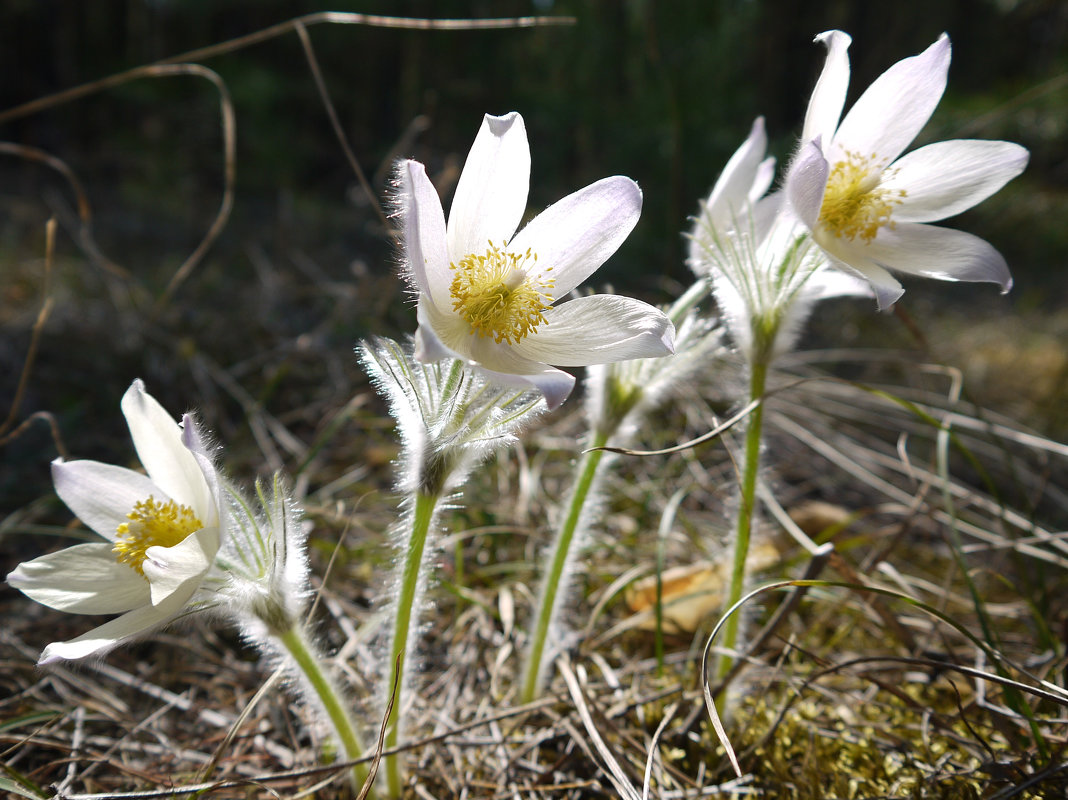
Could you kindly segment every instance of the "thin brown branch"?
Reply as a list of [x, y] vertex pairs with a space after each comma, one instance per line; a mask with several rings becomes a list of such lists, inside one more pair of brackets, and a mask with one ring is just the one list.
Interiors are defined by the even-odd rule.
[[573, 17], [540, 17], [536, 16], [484, 19], [421, 19], [337, 12], [318, 12], [301, 16], [240, 37], [172, 56], [149, 65], [135, 68], [33, 100], [0, 113], [0, 125], [125, 83], [136, 77], [147, 68], [187, 62], [200, 61], [246, 48], [295, 31], [298, 25], [306, 27], [322, 23], [357, 25], [368, 27], [413, 30], [493, 30], [575, 24]]
[[366, 196], [375, 210], [385, 230], [390, 230], [390, 224], [375, 193], [348, 142], [325, 83], [315, 52], [305, 26], [298, 21], [294, 27], [300, 40], [314, 80], [335, 135]]
[[169, 301], [177, 290], [201, 261], [228, 221], [233, 206], [236, 168], [236, 123], [232, 101], [225, 83], [217, 73], [199, 64], [177, 64], [145, 67], [143, 75], [157, 77], [176, 75], [191, 75], [204, 78], [215, 86], [219, 94], [224, 152], [224, 189], [219, 208], [210, 227], [194, 251], [175, 272], [156, 304], [155, 309], [158, 313]]

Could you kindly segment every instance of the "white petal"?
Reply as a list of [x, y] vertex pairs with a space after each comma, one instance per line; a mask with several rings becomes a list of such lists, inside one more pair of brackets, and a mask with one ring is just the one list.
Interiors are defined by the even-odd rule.
[[471, 359], [471, 341], [475, 338], [471, 333], [469, 325], [457, 314], [443, 311], [432, 303], [425, 302], [421, 299], [417, 308], [417, 318], [419, 326], [417, 330], [414, 355], [417, 361], [425, 363], [447, 358]]
[[907, 192], [893, 212], [893, 220], [901, 222], [931, 222], [955, 215], [981, 202], [1022, 172], [1028, 161], [1028, 151], [1017, 144], [999, 141], [969, 140], [952, 140], [929, 145], [903, 155], [883, 176], [882, 187], [893, 191], [902, 190]]
[[524, 122], [519, 113], [514, 112], [500, 117], [486, 115], [470, 151], [459, 179], [450, 211], [447, 229], [448, 251], [451, 260], [458, 260], [469, 253], [484, 253], [490, 240], [499, 247], [510, 239], [521, 221], [526, 205], [529, 186], [530, 155]]
[[881, 168], [892, 162], [909, 145], [929, 119], [944, 92], [951, 55], [949, 38], [944, 34], [922, 53], [899, 61], [874, 81], [849, 111], [836, 132], [833, 148], [825, 148], [830, 160], [837, 161], [847, 150], [868, 157], [876, 155], [876, 165]]
[[146, 580], [131, 567], [117, 561], [110, 543], [88, 543], [73, 546], [23, 563], [7, 576], [8, 583], [35, 601], [55, 609], [71, 613], [92, 614], [113, 614], [125, 612], [149, 602], [149, 586]]
[[[763, 117], [757, 117], [746, 140], [730, 158], [705, 203], [704, 213], [709, 222], [717, 229], [726, 229], [741, 215], [753, 189], [766, 152], [767, 142]], [[772, 159], [771, 167], [773, 172], [774, 163]]]
[[1004, 294], [1012, 288], [1012, 278], [1004, 258], [985, 240], [966, 232], [924, 224], [901, 224], [892, 229], [883, 227], [875, 239], [864, 248], [869, 258], [891, 269], [943, 280], [999, 283]]
[[420, 324], [414, 338], [414, 359], [421, 363], [429, 363], [448, 358], [455, 358], [459, 355], [454, 353], [443, 345], [440, 340], [429, 326]]
[[154, 546], [147, 549], [142, 568], [150, 587], [152, 605], [158, 605], [176, 592], [183, 590], [187, 591], [187, 597], [199, 585], [203, 576], [211, 565], [219, 546], [219, 528], [203, 528], [187, 536], [181, 543], [170, 547]]
[[529, 248], [536, 254], [538, 272], [556, 281], [549, 294], [555, 299], [565, 295], [585, 280], [617, 250], [638, 221], [642, 205], [642, 194], [636, 183], [629, 178], [616, 176], [600, 180], [560, 200], [547, 208], [518, 233], [508, 247], [511, 252], [524, 252]]
[[419, 328], [416, 335], [414, 355], [417, 361], [426, 362], [447, 358], [458, 358], [477, 368], [490, 380], [499, 385], [536, 389], [544, 395], [550, 410], [559, 406], [570, 393], [575, 383], [575, 377], [546, 365], [520, 356], [511, 345], [495, 343], [492, 339], [471, 334], [467, 324], [456, 315], [443, 314], [431, 304], [420, 302], [418, 310]]
[[532, 388], [541, 393], [545, 399], [548, 410], [555, 410], [568, 398], [575, 384], [574, 376], [549, 366], [540, 364], [532, 366], [529, 372], [500, 372], [478, 365], [478, 370], [490, 380], [500, 385], [522, 388]]
[[858, 277], [869, 283], [876, 297], [877, 307], [881, 310], [887, 310], [904, 294], [904, 290], [896, 279], [887, 271], [886, 266], [879, 263], [870, 256], [869, 247], [862, 242], [846, 240], [830, 237], [817, 236], [817, 241], [827, 255], [831, 266]]
[[121, 407], [126, 419], [140, 460], [153, 482], [172, 499], [197, 511], [210, 507], [212, 500], [206, 480], [196, 460], [182, 441], [182, 432], [176, 420], [144, 389], [144, 384], [137, 379], [122, 397]]
[[870, 284], [856, 276], [834, 268], [826, 267], [820, 267], [805, 282], [802, 291], [804, 296], [815, 301], [840, 297], [872, 297], [873, 293]]
[[533, 361], [562, 366], [582, 366], [634, 359], [670, 355], [674, 350], [674, 326], [662, 311], [638, 300], [615, 295], [594, 295], [568, 301], [545, 312], [546, 321], [536, 332], [529, 335], [512, 347], [518, 354]]
[[147, 605], [136, 608], [72, 640], [50, 644], [43, 652], [37, 664], [43, 665], [62, 659], [72, 660], [103, 653], [124, 641], [146, 633], [167, 623], [180, 613], [188, 598], [175, 594], [167, 601], [158, 606]]
[[471, 366], [476, 367], [495, 383], [507, 386], [535, 388], [544, 395], [550, 410], [559, 406], [572, 390], [575, 382], [574, 377], [543, 363], [525, 357], [518, 352], [515, 347], [506, 343], [498, 343], [487, 337], [470, 336], [465, 357]]
[[407, 161], [401, 164], [400, 171], [404, 209], [404, 240], [408, 264], [417, 288], [421, 294], [428, 295], [436, 303], [447, 303], [451, 277], [450, 262], [447, 246], [445, 219], [440, 200], [421, 163], [413, 161]]
[[781, 237], [785, 235], [784, 231], [788, 231], [791, 237], [791, 241], [802, 233], [794, 216], [782, 214], [785, 197], [783, 192], [779, 191], [761, 198], [752, 208], [749, 222], [750, 230], [746, 231], [754, 242], [760, 243], [764, 242], [774, 234]]
[[785, 194], [796, 216], [810, 229], [815, 228], [818, 220], [829, 172], [829, 165], [822, 152], [819, 141], [811, 141], [803, 145], [789, 168], [785, 183]]
[[820, 137], [823, 142], [830, 142], [840, 118], [847, 92], [850, 75], [848, 48], [851, 42], [851, 37], [841, 31], [834, 30], [821, 33], [813, 41], [825, 43], [828, 51], [824, 67], [811, 96], [806, 113], [801, 140], [807, 142]]
[[766, 194], [770, 188], [774, 180], [775, 175], [776, 159], [773, 157], [768, 157], [761, 162], [759, 166], [748, 196], [748, 200], [750, 204], [754, 204]]
[[52, 464], [52, 476], [57, 494], [82, 522], [98, 534], [111, 541], [115, 540], [118, 526], [129, 521], [127, 516], [133, 509], [135, 504], [154, 495], [159, 502], [171, 499], [145, 475], [120, 467], [89, 460], [63, 461], [57, 458]]

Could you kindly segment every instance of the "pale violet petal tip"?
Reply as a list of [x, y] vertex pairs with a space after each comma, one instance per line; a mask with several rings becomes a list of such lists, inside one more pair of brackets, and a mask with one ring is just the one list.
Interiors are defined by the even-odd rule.
[[676, 330], [674, 325], [669, 322], [668, 326], [664, 331], [660, 339], [660, 341], [664, 347], [667, 355], [672, 355], [676, 352], [675, 343]]
[[573, 390], [576, 378], [568, 373], [556, 370], [535, 375], [523, 376], [541, 392], [545, 399], [547, 407], [551, 412], [563, 404]]
[[889, 312], [895, 304], [905, 292], [904, 288], [899, 285], [895, 287], [880, 285], [882, 284], [871, 284], [876, 298], [878, 311]]
[[930, 118], [945, 90], [951, 54], [948, 38], [943, 37], [919, 54], [896, 62], [872, 82], [856, 101], [839, 126], [834, 136], [835, 154], [848, 151], [872, 154], [882, 168], [893, 162], [915, 138]]

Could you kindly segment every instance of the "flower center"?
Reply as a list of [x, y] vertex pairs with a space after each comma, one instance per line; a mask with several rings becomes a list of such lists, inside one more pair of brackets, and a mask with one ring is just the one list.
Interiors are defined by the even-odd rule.
[[551, 307], [552, 297], [544, 291], [554, 286], [554, 281], [545, 279], [542, 273], [531, 276], [538, 257], [528, 249], [525, 253], [510, 253], [495, 246], [490, 242], [484, 254], [469, 254], [458, 262], [451, 264], [454, 276], [450, 286], [454, 309], [480, 337], [492, 336], [497, 343], [506, 342], [516, 344], [546, 321], [542, 313]]
[[147, 500], [137, 502], [127, 517], [130, 522], [120, 524], [117, 529], [118, 537], [112, 548], [118, 562], [127, 564], [143, 576], [143, 566], [148, 548], [154, 546], [171, 547], [180, 543], [190, 534], [202, 528], [203, 524], [189, 507], [177, 504], [172, 500], [160, 504], [151, 495]]
[[837, 237], [852, 240], [858, 236], [865, 242], [872, 241], [882, 226], [894, 227], [891, 217], [892, 210], [907, 193], [903, 190], [891, 190], [878, 187], [883, 171], [874, 165], [875, 154], [869, 157], [863, 156], [858, 153], [846, 151], [846, 158], [835, 163], [829, 175], [820, 211], [819, 222]]

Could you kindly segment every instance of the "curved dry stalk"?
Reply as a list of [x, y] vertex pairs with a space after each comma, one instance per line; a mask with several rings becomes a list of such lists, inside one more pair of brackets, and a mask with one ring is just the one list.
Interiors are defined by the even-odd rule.
[[94, 81], [54, 93], [14, 107], [0, 113], [0, 124], [24, 117], [67, 102], [125, 83], [146, 68], [201, 60], [237, 51], [295, 31], [298, 26], [310, 26], [323, 23], [357, 25], [368, 27], [414, 30], [493, 30], [575, 24], [575, 17], [527, 16], [523, 17], [475, 19], [445, 19], [411, 18], [341, 12], [316, 12], [297, 17], [255, 32], [219, 43], [195, 49], [160, 60], [149, 65], [128, 70]]
[[195, 249], [176, 270], [155, 305], [155, 313], [159, 312], [170, 300], [179, 287], [199, 264], [221, 232], [229, 218], [233, 206], [236, 166], [236, 124], [232, 101], [225, 83], [215, 71], [198, 64], [175, 64], [171, 65], [150, 66], [143, 68], [145, 76], [193, 75], [209, 80], [216, 88], [219, 94], [224, 150], [224, 189], [219, 208], [211, 225]]
[[92, 208], [83, 185], [73, 170], [60, 158], [39, 148], [10, 142], [0, 142], [0, 153], [7, 154], [30, 161], [39, 163], [59, 173], [68, 183], [75, 196], [80, 227], [77, 237], [78, 244], [88, 253], [93, 260], [106, 270], [119, 277], [125, 279], [130, 278], [130, 273], [101, 252], [93, 237], [91, 228], [92, 218]]
[[42, 331], [54, 305], [54, 300], [51, 294], [51, 271], [54, 255], [56, 220], [52, 217], [46, 224], [45, 231], [46, 241], [45, 245], [44, 276], [42, 293], [43, 297], [42, 304], [31, 330], [31, 336], [24, 362], [16, 387], [7, 418], [0, 425], [0, 443], [8, 440], [4, 435], [11, 428], [18, 416], [18, 411], [25, 393], [29, 378], [36, 356]]

